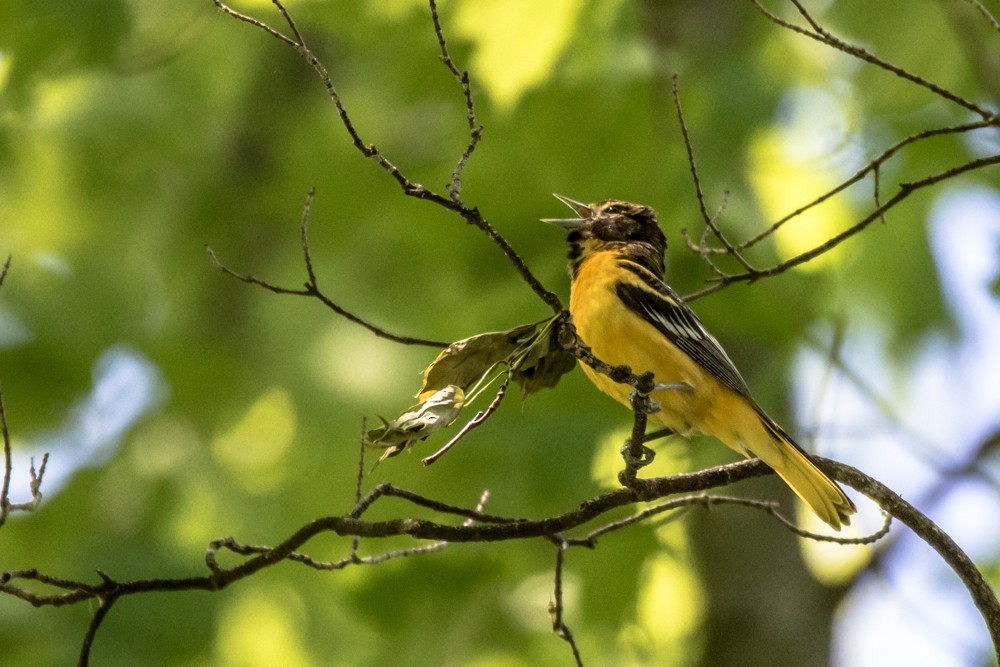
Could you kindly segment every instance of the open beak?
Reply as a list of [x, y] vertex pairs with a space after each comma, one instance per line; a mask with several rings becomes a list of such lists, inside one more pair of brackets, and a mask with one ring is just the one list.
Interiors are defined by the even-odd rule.
[[593, 214], [592, 209], [587, 205], [564, 196], [554, 193], [554, 196], [568, 206], [576, 213], [578, 217], [570, 218], [550, 218], [542, 219], [542, 221], [562, 228], [568, 230], [576, 229], [583, 226]]

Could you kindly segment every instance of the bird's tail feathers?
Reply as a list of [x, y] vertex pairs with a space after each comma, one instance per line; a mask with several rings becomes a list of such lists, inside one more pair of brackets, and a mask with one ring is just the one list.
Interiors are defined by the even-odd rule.
[[820, 518], [838, 532], [842, 526], [850, 524], [850, 518], [857, 510], [855, 505], [847, 496], [838, 484], [821, 471], [801, 447], [792, 440], [779, 425], [757, 409], [766, 434], [772, 441], [771, 446], [752, 446], [756, 443], [748, 443], [752, 452], [773, 469], [788, 485], [816, 514]]

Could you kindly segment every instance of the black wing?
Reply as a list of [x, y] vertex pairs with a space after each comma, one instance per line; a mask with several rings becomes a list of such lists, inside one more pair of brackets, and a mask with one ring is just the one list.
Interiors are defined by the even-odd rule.
[[732, 390], [754, 402], [745, 381], [716, 339], [707, 331], [694, 312], [683, 301], [678, 294], [651, 271], [635, 263], [625, 260], [619, 266], [632, 272], [640, 279], [641, 283], [621, 281], [616, 284], [616, 293], [626, 305], [658, 330], [680, 349]]

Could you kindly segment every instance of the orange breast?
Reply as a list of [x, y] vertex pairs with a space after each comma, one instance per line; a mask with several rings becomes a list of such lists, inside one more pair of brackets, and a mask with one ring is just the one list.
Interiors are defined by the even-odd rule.
[[[588, 258], [580, 268], [571, 290], [570, 308], [577, 331], [598, 358], [611, 365], [627, 365], [637, 374], [652, 370], [656, 384], [683, 383], [692, 386], [690, 390], [667, 389], [654, 392], [652, 396], [662, 407], [652, 418], [679, 433], [706, 432], [706, 420], [711, 421], [712, 399], [719, 389], [710, 385], [718, 383], [711, 378], [687, 355], [674, 346], [654, 327], [622, 303], [616, 294], [615, 285], [622, 272], [616, 269], [617, 254], [603, 251]], [[618, 383], [582, 364], [583, 370], [597, 387], [626, 406], [630, 406], [631, 386]]]

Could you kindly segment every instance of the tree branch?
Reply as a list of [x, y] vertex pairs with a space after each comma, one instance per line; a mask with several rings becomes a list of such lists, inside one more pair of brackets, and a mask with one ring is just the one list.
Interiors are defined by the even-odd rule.
[[240, 274], [222, 263], [210, 246], [206, 246], [206, 251], [212, 263], [224, 273], [241, 281], [261, 287], [274, 293], [315, 298], [331, 310], [348, 320], [363, 327], [379, 337], [406, 345], [420, 345], [441, 348], [447, 347], [447, 342], [395, 334], [373, 324], [338, 305], [320, 289], [313, 266], [308, 236], [308, 225], [312, 203], [315, 193], [315, 187], [308, 193], [301, 220], [300, 235], [304, 262], [307, 274], [307, 279], [302, 289], [295, 289], [278, 286], [249, 274]]
[[[1000, 127], [1000, 116], [995, 112], [977, 105], [946, 89], [843, 40], [821, 25], [798, 0], [789, 0], [810, 27], [802, 27], [779, 17], [763, 6], [760, 0], [750, 0], [766, 18], [782, 28], [804, 35], [911, 82], [979, 116], [982, 120], [917, 132], [893, 144], [850, 177], [823, 194], [793, 211], [754, 236], [740, 243], [734, 243], [725, 236], [716, 222], [717, 216], [709, 216], [706, 209], [689, 136], [680, 105], [675, 75], [674, 82], [674, 99], [696, 191], [697, 198], [706, 229], [700, 243], [696, 243], [682, 230], [688, 246], [698, 254], [715, 275], [710, 280], [713, 284], [686, 296], [686, 300], [691, 301], [721, 290], [735, 282], [749, 282], [776, 275], [816, 258], [865, 228], [874, 220], [886, 221], [885, 214], [916, 190], [957, 176], [965, 172], [1000, 163], [1000, 155], [977, 159], [916, 182], [900, 184], [898, 193], [886, 201], [882, 201], [881, 167], [905, 147], [933, 137], [963, 134], [982, 129]], [[812, 249], [767, 269], [754, 269], [742, 253], [774, 233], [785, 224], [842, 192], [870, 174], [874, 177], [873, 196], [875, 204], [874, 211], [851, 227]], [[723, 272], [711, 257], [714, 253], [730, 255], [742, 266], [743, 271], [734, 274]], [[970, 0], [993, 25], [996, 19], [976, 0]], [[709, 230], [718, 240], [722, 247], [710, 247], [706, 242]]]
[[[104, 574], [100, 585], [64, 580], [31, 570], [7, 572], [0, 576], [0, 591], [39, 606], [58, 606], [96, 599], [108, 605], [119, 597], [143, 593], [189, 590], [217, 591], [256, 572], [288, 559], [319, 569], [342, 569], [348, 565], [381, 563], [391, 558], [422, 554], [445, 547], [441, 544], [398, 550], [366, 558], [354, 556], [336, 562], [317, 561], [301, 552], [301, 547], [321, 532], [368, 538], [403, 536], [446, 543], [465, 542], [487, 542], [540, 537], [570, 546], [594, 547], [599, 536], [634, 524], [669, 510], [692, 506], [736, 502], [774, 513], [773, 504], [734, 498], [703, 495], [708, 490], [774, 472], [757, 459], [718, 466], [698, 472], [665, 477], [635, 480], [634, 485], [617, 489], [584, 501], [563, 514], [532, 520], [483, 514], [481, 502], [474, 510], [450, 506], [388, 484], [381, 484], [359, 501], [354, 511], [346, 515], [313, 519], [275, 547], [242, 546], [230, 537], [211, 542], [206, 558], [209, 575], [172, 579], [153, 579], [119, 582]], [[922, 513], [879, 482], [850, 466], [816, 457], [817, 464], [830, 476], [860, 491], [926, 541], [960, 577], [981, 612], [1000, 656], [1000, 603], [973, 563], [954, 541]], [[399, 497], [432, 511], [464, 517], [462, 525], [452, 525], [417, 517], [366, 522], [360, 515], [383, 496]], [[564, 538], [564, 533], [587, 524], [614, 509], [678, 494], [688, 495], [640, 512], [633, 518], [613, 521], [578, 538]], [[250, 557], [230, 569], [217, 564], [216, 553], [222, 548]], [[53, 594], [35, 593], [16, 584], [23, 580], [36, 581], [65, 591]], [[885, 534], [885, 528], [859, 542], [868, 543]], [[813, 534], [795, 531], [809, 538]]]
[[779, 26], [811, 38], [835, 49], [876, 66], [926, 89], [938, 96], [975, 113], [985, 120], [996, 120], [996, 113], [983, 108], [940, 86], [876, 56], [860, 46], [850, 44], [834, 35], [817, 22], [798, 0], [790, 0], [800, 14], [808, 23], [812, 30], [807, 29], [780, 18], [765, 8], [759, 0], [751, 0], [757, 9], [766, 17]]
[[410, 179], [373, 144], [364, 141], [357, 130], [325, 66], [307, 45], [294, 21], [280, 0], [272, 0], [291, 29], [293, 38], [273, 28], [261, 21], [235, 11], [219, 0], [212, 0], [218, 8], [232, 17], [256, 27], [293, 48], [316, 72], [323, 83], [354, 146], [363, 156], [372, 159], [398, 183], [405, 195], [434, 203], [461, 216], [465, 221], [479, 229], [498, 246], [523, 279], [541, 300], [557, 314], [563, 309], [557, 296], [543, 287], [514, 248], [480, 212], [477, 207], [466, 204], [461, 198], [461, 174], [479, 139], [483, 129], [476, 125], [471, 86], [467, 73], [460, 73], [450, 56], [438, 16], [436, 2], [429, 0], [435, 31], [445, 64], [458, 78], [463, 88], [471, 135], [470, 142], [457, 163], [447, 197]]
[[693, 300], [717, 291], [734, 282], [752, 282], [759, 279], [780, 274], [794, 267], [807, 262], [831, 250], [866, 228], [874, 221], [884, 219], [884, 214], [915, 192], [965, 173], [1000, 163], [1000, 154], [973, 160], [916, 181], [901, 183], [895, 195], [879, 205], [871, 212], [853, 225], [813, 248], [769, 268], [735, 274], [728, 274], [714, 279], [717, 283], [685, 297], [686, 300]]
[[[36, 472], [34, 459], [31, 458], [29, 472], [30, 478], [29, 487], [31, 500], [21, 503], [11, 503], [10, 498], [10, 487], [13, 473], [12, 444], [2, 389], [0, 389], [0, 436], [3, 442], [3, 451], [4, 467], [2, 479], [0, 483], [0, 528], [4, 525], [10, 514], [17, 511], [27, 512], [34, 511], [40, 504], [42, 500], [41, 486], [48, 460], [48, 453], [44, 453], [39, 467]], [[11, 265], [12, 256], [8, 255], [0, 269], [0, 288], [5, 283]]]
[[988, 22], [995, 31], [1000, 32], [1000, 21], [978, 0], [965, 0], [973, 5]]
[[[772, 234], [786, 223], [828, 200], [871, 174], [875, 180], [875, 199], [877, 205], [884, 215], [885, 210], [881, 205], [878, 194], [879, 190], [878, 185], [880, 170], [884, 163], [905, 147], [928, 138], [957, 134], [962, 134], [991, 127], [996, 127], [997, 123], [996, 119], [992, 119], [921, 131], [898, 141], [869, 162], [850, 177], [835, 187], [808, 203], [798, 208], [777, 221], [762, 232], [735, 246], [741, 250], [749, 248]], [[724, 252], [724, 249], [712, 249], [716, 252]]]

